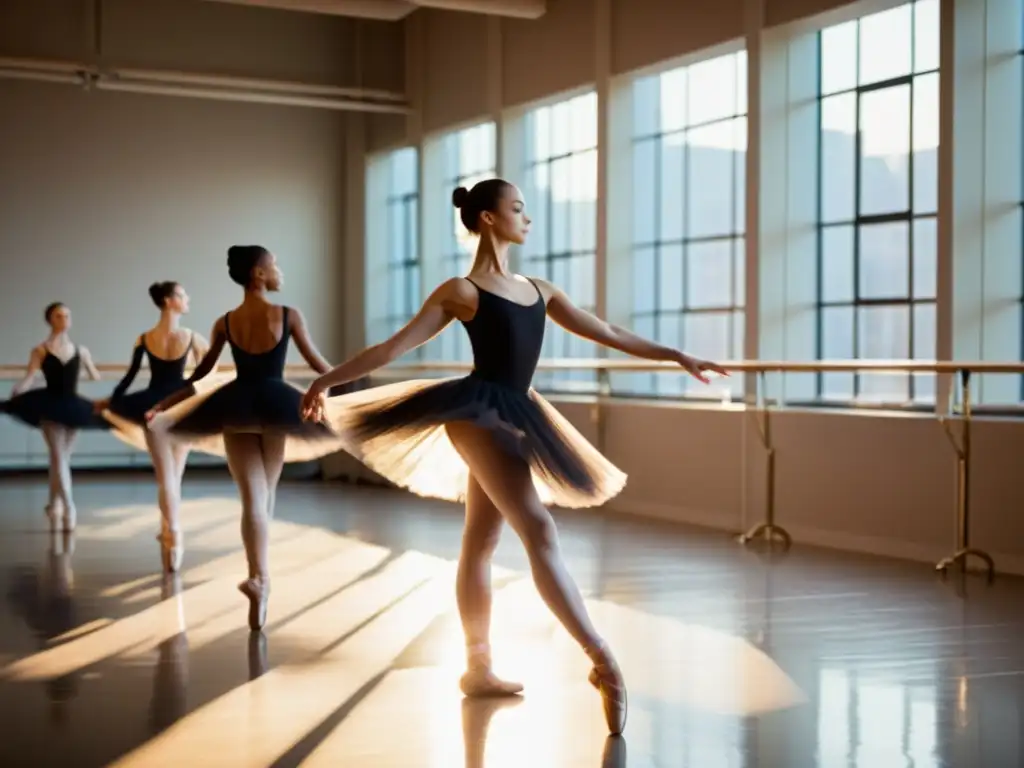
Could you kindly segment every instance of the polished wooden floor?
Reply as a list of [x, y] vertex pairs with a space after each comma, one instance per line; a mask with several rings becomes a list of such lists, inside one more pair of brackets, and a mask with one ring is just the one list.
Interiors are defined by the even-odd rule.
[[507, 532], [497, 555], [494, 640], [499, 672], [526, 682], [526, 696], [512, 703], [464, 702], [456, 687], [462, 657], [452, 584], [461, 517], [459, 509], [391, 491], [310, 481], [282, 485], [273, 532], [274, 587], [266, 632], [253, 636], [245, 629], [246, 605], [234, 585], [246, 574], [238, 534], [238, 504], [226, 477], [194, 474], [187, 478], [185, 571], [176, 579], [159, 576], [153, 486], [147, 475], [79, 477], [75, 483], [81, 524], [71, 540], [48, 535], [43, 514], [44, 478], [0, 480], [0, 723], [0, 766], [394, 766], [398, 768], [596, 768], [600, 766], [738, 768], [949, 766], [1008, 768], [1024, 764], [1024, 580], [938, 579], [928, 566], [799, 548], [779, 558], [746, 551], [722, 534], [583, 511], [560, 516], [563, 547], [600, 628], [614, 644], [630, 684], [630, 717], [624, 739], [607, 739], [597, 695], [586, 683], [587, 662], [539, 602], [517, 541]]

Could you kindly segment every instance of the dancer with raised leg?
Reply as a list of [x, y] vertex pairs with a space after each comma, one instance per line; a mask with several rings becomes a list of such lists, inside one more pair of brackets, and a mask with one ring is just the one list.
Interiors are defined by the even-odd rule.
[[[44, 317], [51, 329], [47, 340], [32, 349], [24, 377], [13, 387], [10, 399], [0, 404], [0, 410], [26, 424], [42, 431], [49, 452], [49, 496], [46, 509], [52, 528], [69, 531], [75, 529], [77, 516], [72, 494], [71, 459], [78, 431], [82, 429], [106, 429], [110, 426], [94, 412], [94, 403], [77, 394], [77, 385], [82, 367], [93, 381], [101, 378], [88, 350], [72, 342], [69, 335], [72, 322], [70, 309], [61, 302], [54, 302], [45, 308]], [[45, 380], [45, 388], [28, 389], [41, 371]]]
[[[184, 371], [189, 363], [201, 360], [209, 348], [208, 342], [199, 334], [180, 326], [180, 317], [189, 311], [189, 296], [181, 285], [173, 281], [153, 283], [149, 288], [150, 297], [161, 313], [157, 325], [137, 337], [129, 369], [108, 399], [96, 403], [104, 417], [114, 426], [114, 434], [124, 442], [150, 454], [158, 487], [158, 500], [161, 516], [161, 528], [157, 540], [160, 544], [163, 568], [166, 573], [178, 572], [185, 551], [179, 516], [182, 479], [189, 451], [189, 444], [175, 443], [165, 435], [148, 430], [145, 414], [161, 401], [185, 386]], [[127, 394], [144, 361], [148, 363], [150, 378], [146, 388]]]
[[[319, 374], [331, 368], [311, 341], [301, 312], [270, 302], [268, 295], [281, 289], [284, 280], [273, 253], [261, 246], [232, 246], [227, 254], [230, 278], [244, 289], [243, 303], [217, 320], [211, 332], [211, 347], [182, 389], [161, 401], [147, 414], [151, 430], [213, 455], [225, 456], [243, 505], [241, 528], [248, 564], [248, 577], [238, 587], [250, 601], [249, 626], [254, 632], [264, 627], [270, 584], [268, 549], [269, 522], [273, 515], [276, 490], [285, 462], [311, 460], [339, 449], [343, 444], [326, 425], [304, 421], [298, 412], [303, 392], [283, 379], [289, 338], [293, 338], [305, 361]], [[198, 391], [195, 385], [213, 370], [225, 345], [229, 345], [236, 367], [236, 376], [225, 384]]]
[[[460, 682], [464, 694], [474, 696], [516, 694], [523, 686], [498, 679], [492, 671], [489, 638], [491, 611], [490, 563], [504, 522], [508, 522], [525, 545], [538, 593], [594, 663], [589, 680], [601, 693], [609, 731], [621, 734], [626, 718], [626, 685], [610, 649], [592, 624], [577, 587], [565, 568], [554, 521], [544, 502], [566, 507], [599, 506], [622, 490], [627, 477], [592, 447], [580, 433], [530, 386], [541, 351], [547, 317], [577, 335], [644, 359], [673, 361], [705, 383], [707, 371], [725, 372], [718, 366], [646, 340], [579, 309], [551, 282], [511, 274], [508, 264], [509, 246], [524, 243], [530, 223], [520, 191], [507, 181], [492, 179], [454, 191], [453, 201], [467, 230], [480, 236], [474, 263], [467, 277], [450, 279], [434, 290], [414, 319], [386, 342], [370, 347], [312, 383], [303, 401], [304, 416], [317, 422], [323, 417], [348, 440], [350, 451], [383, 477], [420, 495], [466, 501], [466, 520], [457, 576], [457, 600], [467, 643], [468, 667]], [[433, 338], [455, 318], [463, 323], [473, 348], [474, 371], [466, 377], [401, 382], [327, 400], [327, 388], [365, 376]]]

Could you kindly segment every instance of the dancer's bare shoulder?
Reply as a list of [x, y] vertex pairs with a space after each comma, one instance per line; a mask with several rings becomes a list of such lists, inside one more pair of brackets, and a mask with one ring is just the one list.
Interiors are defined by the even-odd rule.
[[479, 296], [477, 290], [469, 280], [463, 277], [455, 277], [447, 280], [436, 289], [427, 302], [439, 305], [450, 316], [462, 321], [467, 321], [473, 317], [477, 310]]

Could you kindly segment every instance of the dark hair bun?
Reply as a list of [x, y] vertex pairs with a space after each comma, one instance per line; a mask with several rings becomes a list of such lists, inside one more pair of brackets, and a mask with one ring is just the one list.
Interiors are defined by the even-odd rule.
[[452, 202], [455, 208], [461, 209], [465, 206], [469, 198], [469, 190], [463, 186], [459, 186], [452, 192]]
[[173, 281], [161, 281], [154, 283], [149, 287], [148, 292], [151, 299], [158, 308], [163, 309], [165, 302], [173, 294], [178, 284]]
[[227, 262], [230, 277], [236, 283], [244, 287], [249, 285], [252, 272], [262, 256], [266, 253], [266, 249], [257, 245], [234, 245], [229, 248]]

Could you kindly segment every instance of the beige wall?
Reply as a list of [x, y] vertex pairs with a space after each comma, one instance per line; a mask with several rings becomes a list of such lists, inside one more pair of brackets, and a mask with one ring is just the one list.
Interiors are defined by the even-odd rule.
[[[4, 213], [0, 236], [0, 306], [4, 306], [5, 328], [0, 338], [0, 362], [21, 363], [46, 334], [41, 308], [52, 299], [69, 302], [74, 314], [74, 335], [101, 362], [128, 362], [134, 338], [156, 319], [146, 288], [155, 279], [181, 280], [193, 299], [188, 324], [207, 335], [215, 318], [238, 301], [239, 291], [226, 275], [225, 250], [233, 243], [258, 242], [276, 251], [286, 275], [281, 301], [302, 308], [317, 343], [330, 359], [338, 359], [345, 343], [346, 158], [349, 114], [333, 111], [82, 90], [72, 86], [0, 80], [0, 203]], [[128, 66], [394, 89], [403, 87], [402, 32], [399, 26], [190, 0], [107, 0], [102, 5], [101, 56], [92, 49], [95, 32], [87, 0], [15, 0], [0, 4], [0, 55], [107, 63]], [[37, 433], [5, 418], [0, 429], [0, 466], [45, 465], [45, 450]], [[83, 435], [76, 460], [77, 466], [147, 461], [106, 435]], [[86, 394], [106, 394], [114, 382], [82, 385]]]

